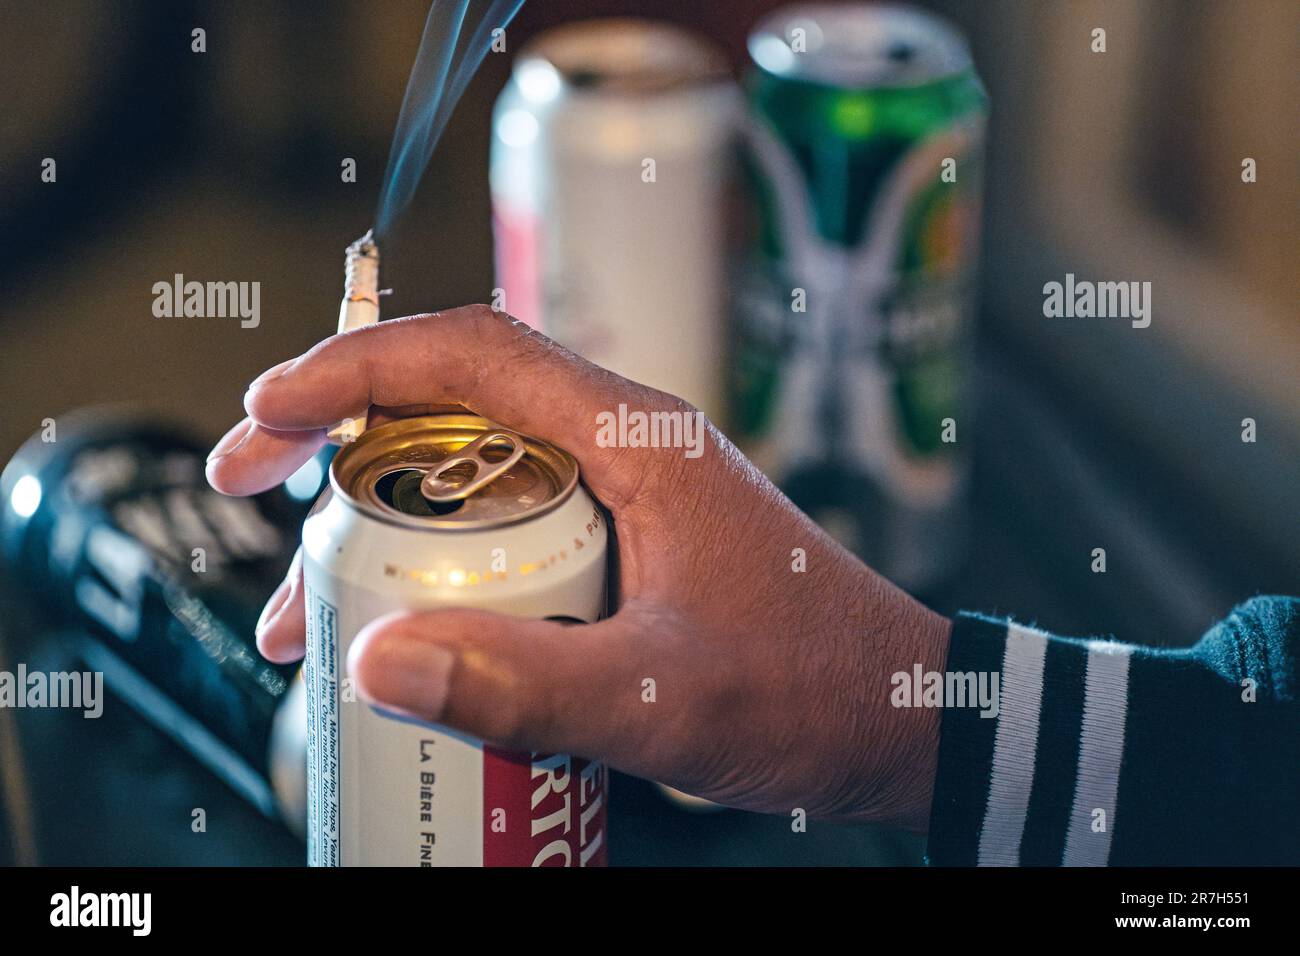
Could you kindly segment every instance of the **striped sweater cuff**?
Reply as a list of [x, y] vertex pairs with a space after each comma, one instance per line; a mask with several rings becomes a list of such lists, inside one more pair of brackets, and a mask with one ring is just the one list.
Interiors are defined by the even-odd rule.
[[929, 860], [936, 865], [1107, 865], [1111, 854], [1111, 824], [1115, 815], [1120, 764], [1124, 750], [1131, 646], [1107, 641], [1085, 641], [1055, 637], [1015, 623], [963, 613], [953, 626], [947, 673], [998, 675], [999, 698], [996, 710], [950, 706], [943, 714], [938, 770], [930, 821]]

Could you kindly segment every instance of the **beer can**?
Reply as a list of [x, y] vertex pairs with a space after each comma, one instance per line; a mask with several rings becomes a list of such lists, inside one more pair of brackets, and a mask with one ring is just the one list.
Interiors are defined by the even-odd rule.
[[744, 104], [721, 52], [702, 39], [673, 25], [641, 20], [610, 19], [573, 23], [544, 33], [523, 48], [494, 111], [490, 174], [501, 307], [592, 361], [625, 376], [685, 398], [719, 423], [725, 406], [726, 323], [728, 314], [725, 207], [734, 182], [735, 139]]
[[963, 542], [970, 425], [964, 394], [980, 213], [981, 156], [988, 102], [961, 34], [937, 17], [907, 7], [857, 4], [815, 5], [784, 8], [760, 23], [750, 37], [748, 158], [756, 226], [738, 310], [730, 421], [740, 445], [803, 509], [885, 575], [911, 590], [933, 585], [954, 567]]
[[349, 646], [366, 623], [398, 609], [475, 608], [524, 617], [592, 623], [606, 611], [606, 515], [580, 483], [577, 463], [568, 453], [548, 443], [507, 432], [474, 415], [450, 413], [404, 419], [373, 428], [339, 450], [331, 465], [330, 485], [302, 527], [307, 616], [306, 660], [309, 862], [313, 865], [458, 866], [604, 865], [607, 771], [602, 764], [562, 754], [507, 752], [452, 730], [384, 714], [357, 700], [346, 670]]

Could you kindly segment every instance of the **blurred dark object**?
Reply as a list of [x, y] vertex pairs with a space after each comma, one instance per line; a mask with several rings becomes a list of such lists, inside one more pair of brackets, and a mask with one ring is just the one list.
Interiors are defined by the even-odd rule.
[[[221, 778], [194, 759], [191, 751], [136, 711], [111, 695], [99, 719], [84, 719], [81, 712], [60, 708], [25, 709], [18, 713], [29, 790], [33, 802], [32, 823], [41, 866], [246, 866], [301, 865], [305, 859], [304, 844], [279, 821], [263, 815]], [[85, 665], [74, 651], [88, 636], [76, 628], [35, 632], [24, 657], [30, 670], [70, 671]]]
[[[1092, 575], [1077, 556], [1066, 582], [1072, 587], [1112, 593], [1085, 628], [1141, 640], [1121, 606], [1128, 596], [1164, 591], [1163, 604], [1184, 613], [1159, 621], [1154, 637], [1189, 641], [1220, 615], [1250, 594], [1296, 591], [1300, 544], [1287, 517], [1300, 512], [1300, 420], [1295, 371], [1300, 365], [1300, 325], [1295, 320], [1300, 180], [1294, 173], [1300, 89], [1300, 5], [1284, 0], [1244, 0], [1231, 4], [1158, 0], [1040, 4], [1001, 0], [977, 5], [952, 1], [937, 4], [967, 30], [992, 97], [981, 342], [985, 354], [1013, 371], [1014, 386], [1038, 402], [1023, 412], [1051, 419], [1073, 461], [1042, 469], [1011, 421], [993, 420], [998, 448], [985, 465], [1002, 480], [1021, 485], [1029, 468], [1081, 477], [1076, 464], [1105, 479], [1105, 511], [1077, 511], [1066, 488], [1036, 485], [1032, 511], [1063, 503], [1052, 519], [1076, 556], [1102, 546], [1125, 562], [1119, 574]], [[1043, 285], [1067, 275], [1152, 282], [1152, 325], [1138, 330], [1122, 320], [1048, 319], [1043, 314]], [[1139, 526], [1159, 531], [1171, 548], [1166, 552], [1115, 547]], [[984, 599], [1027, 614], [1043, 612], [1001, 591]], [[1199, 564], [1205, 589], [1188, 588], [1181, 568]], [[1258, 442], [1242, 442], [1245, 418], [1258, 422]], [[1090, 49], [1094, 29], [1106, 30], [1107, 52]], [[1256, 182], [1242, 178], [1248, 157], [1258, 166]], [[1056, 630], [1076, 626], [1042, 617], [1043, 625]], [[1189, 615], [1198, 621], [1192, 634], [1183, 629]]]
[[285, 708], [295, 668], [269, 664], [256, 650], [252, 633], [263, 604], [291, 558], [305, 506], [320, 488], [322, 469], [306, 473], [299, 504], [281, 488], [250, 499], [228, 498], [209, 488], [204, 477], [204, 447], [176, 429], [123, 410], [92, 410], [48, 420], [6, 467], [0, 485], [4, 508], [1, 529], [9, 581], [39, 598], [53, 620], [85, 629], [75, 651], [120, 697], [183, 746], [265, 814], [282, 816], [291, 826], [301, 825], [302, 808], [303, 754], [285, 753], [276, 735], [295, 734], [295, 713]]
[[[0, 866], [37, 864], [36, 844], [30, 788], [25, 760], [19, 736], [17, 710], [0, 705]], [[0, 673], [10, 674], [15, 671], [9, 644], [8, 620], [0, 617]], [[0, 611], [5, 608], [0, 602]]]

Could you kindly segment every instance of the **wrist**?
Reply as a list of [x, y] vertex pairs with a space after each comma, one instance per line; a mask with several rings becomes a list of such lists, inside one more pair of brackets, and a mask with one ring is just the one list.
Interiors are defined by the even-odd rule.
[[[894, 810], [896, 824], [914, 832], [923, 833], [927, 832], [937, 773], [943, 707], [923, 706], [906, 709], [898, 708], [903, 736], [902, 748], [905, 756], [900, 766], [900, 804]], [[917, 619], [913, 625], [920, 674], [945, 673], [952, 627], [949, 619], [914, 601]]]
[[943, 712], [941, 694], [938, 702], [923, 693], [928, 675], [945, 673], [953, 623], [880, 578], [881, 585], [876, 610], [868, 620], [887, 621], [888, 638], [875, 644], [868, 690], [876, 707], [878, 732], [869, 746], [880, 748], [879, 760], [866, 784], [870, 794], [868, 819], [924, 834], [927, 830], [938, 766], [939, 744]]

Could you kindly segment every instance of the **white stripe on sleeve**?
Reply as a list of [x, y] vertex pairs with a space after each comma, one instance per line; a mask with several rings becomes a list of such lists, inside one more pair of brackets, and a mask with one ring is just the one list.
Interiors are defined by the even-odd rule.
[[1012, 622], [1008, 626], [1000, 684], [999, 715], [995, 738], [988, 801], [980, 835], [977, 864], [981, 866], [1017, 866], [1033, 781], [1042, 698], [1043, 681], [1048, 635]]
[[[1090, 643], [1085, 675], [1085, 697], [1080, 736], [1078, 770], [1063, 859], [1065, 866], [1105, 866], [1109, 859], [1121, 761], [1124, 748], [1131, 646], [1113, 642], [1095, 641]], [[1104, 829], [1094, 832], [1094, 812], [1099, 809], [1104, 811]]]

